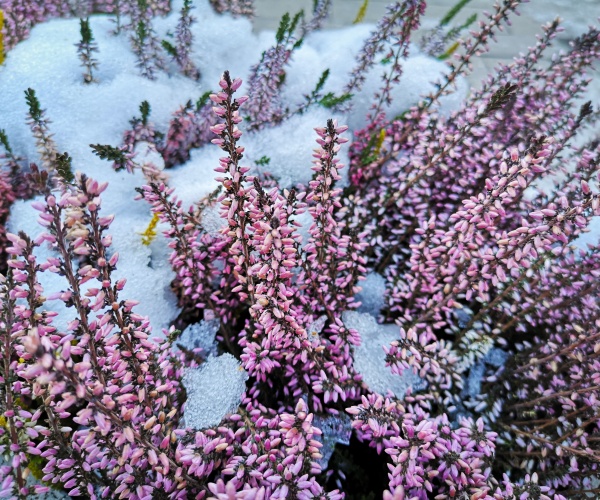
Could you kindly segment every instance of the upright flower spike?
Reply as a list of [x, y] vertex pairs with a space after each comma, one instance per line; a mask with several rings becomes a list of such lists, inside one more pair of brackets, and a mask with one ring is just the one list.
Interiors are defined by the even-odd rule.
[[302, 44], [302, 39], [297, 39], [294, 34], [303, 13], [296, 14], [292, 20], [287, 12], [282, 18], [276, 34], [276, 45], [264, 52], [259, 63], [252, 67], [248, 83], [249, 89], [248, 93], [249, 103], [246, 112], [252, 128], [260, 128], [265, 125], [276, 123], [282, 120], [286, 111], [280, 97], [281, 89], [285, 74], [285, 67], [289, 61], [294, 49], [298, 48]]
[[192, 0], [185, 0], [180, 13], [180, 17], [175, 31], [176, 43], [171, 54], [174, 58], [183, 74], [195, 80], [200, 79], [200, 72], [190, 57], [191, 48], [193, 40], [193, 35], [190, 27], [197, 21], [191, 14], [192, 6]]
[[[381, 88], [374, 96], [374, 103], [372, 107], [371, 118], [371, 123], [378, 123], [384, 121], [381, 115], [384, 106], [390, 105], [392, 101], [391, 92], [393, 86], [399, 82], [402, 75], [402, 65], [401, 61], [408, 58], [410, 37], [412, 32], [416, 31], [420, 24], [420, 17], [424, 14], [425, 8], [425, 2], [419, 1], [408, 1], [403, 6], [401, 16], [396, 18], [397, 14], [388, 7], [388, 15], [394, 17], [398, 20], [398, 25], [394, 26], [393, 33], [389, 40], [390, 47], [386, 55], [386, 59], [391, 61], [391, 68], [383, 75], [383, 84]], [[351, 89], [346, 88], [346, 93], [351, 93]], [[390, 20], [391, 25], [396, 23]]]
[[211, 127], [216, 124], [218, 118], [212, 110], [212, 104], [209, 98], [210, 92], [203, 95], [196, 103], [189, 101], [173, 114], [165, 139], [164, 144], [159, 148], [165, 162], [165, 167], [169, 168], [186, 162], [190, 157], [191, 150], [207, 143], [214, 137]]
[[218, 136], [212, 142], [226, 152], [227, 156], [219, 159], [219, 165], [215, 171], [226, 176], [217, 178], [224, 188], [224, 192], [219, 198], [222, 207], [221, 216], [227, 220], [228, 228], [224, 233], [231, 242], [229, 251], [236, 279], [240, 282], [239, 292], [241, 301], [250, 298], [251, 303], [255, 303], [253, 279], [248, 270], [253, 263], [250, 246], [247, 236], [247, 227], [250, 223], [248, 218], [249, 202], [248, 188], [247, 184], [253, 181], [252, 177], [246, 175], [250, 168], [240, 165], [245, 148], [238, 146], [238, 141], [242, 134], [237, 125], [243, 121], [238, 109], [248, 98], [244, 96], [234, 100], [233, 95], [243, 83], [239, 78], [232, 80], [227, 70], [223, 75], [219, 83], [221, 91], [216, 94], [211, 94], [210, 99], [215, 105], [213, 112], [225, 122], [211, 127], [212, 132]]
[[191, 209], [187, 210], [181, 206], [181, 201], [171, 196], [174, 190], [168, 188], [163, 184], [151, 184], [138, 190], [142, 198], [151, 203], [154, 216], [171, 226], [164, 233], [170, 241], [168, 246], [174, 250], [169, 258], [176, 275], [174, 287], [178, 292], [181, 307], [188, 309], [195, 309], [200, 308], [212, 311], [220, 318], [223, 323], [228, 323], [228, 312], [217, 295], [214, 285], [216, 274], [214, 263], [220, 256], [223, 244], [216, 238], [212, 237], [205, 232], [197, 216]]
[[90, 144], [91, 149], [96, 155], [102, 159], [108, 160], [113, 162], [113, 168], [117, 171], [124, 169], [131, 174], [135, 170], [136, 164], [133, 160], [135, 153], [133, 153], [133, 147], [131, 144], [118, 148], [108, 145]]
[[356, 239], [342, 233], [341, 225], [337, 218], [336, 212], [341, 206], [338, 200], [341, 190], [334, 185], [340, 178], [338, 171], [342, 166], [336, 156], [342, 146], [348, 140], [339, 136], [349, 127], [339, 126], [332, 120], [328, 120], [326, 128], [315, 128], [319, 137], [317, 142], [321, 148], [315, 151], [313, 169], [315, 173], [314, 179], [309, 184], [310, 190], [307, 196], [308, 208], [313, 220], [309, 230], [310, 238], [304, 249], [306, 258], [303, 264], [304, 272], [302, 277], [311, 301], [311, 309], [324, 311], [333, 319], [334, 315], [350, 307], [358, 278], [365, 271], [363, 258], [359, 257], [365, 246]]
[[48, 125], [51, 121], [45, 117], [45, 110], [41, 109], [40, 103], [33, 89], [29, 88], [25, 92], [26, 101], [29, 109], [28, 114], [28, 123], [30, 126], [34, 137], [36, 141], [37, 150], [41, 160], [42, 167], [52, 174], [55, 170], [55, 163], [58, 152], [56, 144], [52, 138], [54, 136], [49, 132]]
[[332, 0], [317, 0], [313, 2], [312, 18], [308, 22], [302, 21], [301, 32], [301, 39], [313, 31], [321, 29], [329, 17], [332, 4]]
[[[248, 168], [239, 166], [244, 149], [237, 144], [242, 132], [236, 127], [241, 121], [238, 110], [245, 97], [233, 100], [232, 95], [241, 84], [241, 80], [232, 80], [227, 72], [219, 84], [223, 91], [210, 96], [215, 105], [214, 112], [225, 121], [211, 128], [218, 137], [213, 142], [227, 152], [228, 156], [220, 159], [220, 166], [216, 171], [229, 175], [218, 179], [226, 189], [220, 199], [223, 207], [222, 216], [228, 220], [228, 228], [223, 231], [227, 238], [230, 258], [225, 262], [224, 274], [231, 274], [231, 268], [236, 281], [232, 291], [238, 293], [241, 301], [249, 301], [252, 322], [245, 328], [240, 344], [243, 348], [242, 360], [247, 371], [261, 381], [270, 384], [269, 374], [275, 370], [285, 369], [286, 386], [283, 392], [287, 397], [296, 397], [308, 390], [314, 393], [311, 402], [316, 408], [322, 408], [321, 397], [327, 402], [331, 399], [335, 401], [357, 393], [357, 381], [352, 369], [340, 364], [336, 371], [334, 363], [324, 356], [324, 350], [328, 348], [327, 357], [348, 362], [349, 357], [345, 348], [348, 334], [342, 325], [337, 325], [331, 342], [318, 346], [313, 346], [301, 321], [303, 317], [300, 297], [294, 295], [292, 270], [299, 265], [299, 245], [291, 217], [302, 208], [296, 203], [304, 197], [291, 192], [284, 197], [275, 189], [268, 193], [263, 190], [258, 180], [246, 175]], [[330, 193], [329, 184], [321, 178], [324, 192]], [[343, 131], [345, 127], [339, 127], [337, 132], [331, 121], [332, 133], [336, 134]], [[336, 140], [333, 145], [336, 153], [342, 140]], [[325, 194], [326, 204], [329, 205], [329, 196]], [[338, 176], [328, 171], [326, 175]], [[252, 181], [253, 187], [246, 186]]]
[[152, 9], [150, 9], [147, 0], [138, 0], [132, 4], [130, 15], [131, 17], [131, 34], [130, 39], [133, 50], [138, 60], [137, 64], [140, 70], [141, 75], [151, 80], [155, 80], [157, 71], [164, 69], [164, 61], [162, 57], [162, 52], [160, 44], [152, 27]]
[[345, 93], [352, 94], [361, 89], [366, 77], [366, 72], [376, 64], [376, 57], [385, 50], [386, 45], [398, 45], [402, 54], [406, 49], [411, 31], [418, 25], [418, 20], [424, 9], [424, 3], [420, 0], [405, 0], [388, 6], [386, 14], [379, 22], [376, 29], [366, 41], [358, 57], [358, 64], [351, 74], [351, 78], [345, 89]]
[[[249, 218], [252, 223], [251, 246], [257, 253], [248, 272], [252, 278], [255, 301], [250, 308], [250, 314], [254, 321], [253, 328], [247, 332], [247, 336], [253, 339], [261, 336], [260, 348], [256, 341], [245, 340], [240, 343], [244, 348], [242, 360], [247, 371], [261, 380], [266, 381], [269, 372], [286, 364], [290, 367], [297, 363], [298, 354], [304, 352], [305, 356], [312, 351], [306, 330], [302, 324], [298, 297], [294, 294], [292, 269], [298, 266], [298, 235], [289, 218], [300, 212], [297, 201], [293, 192], [284, 197], [275, 189], [267, 194], [261, 187], [258, 180], [254, 177], [254, 189], [249, 191], [251, 203]], [[273, 349], [272, 355], [264, 355]]]
[[83, 77], [85, 83], [91, 83], [95, 81], [93, 74], [93, 71], [97, 69], [98, 61], [93, 57], [93, 53], [98, 51], [97, 45], [94, 41], [93, 35], [89, 23], [89, 18], [84, 19], [80, 19], [80, 29], [81, 39], [77, 46], [78, 55], [85, 70]]

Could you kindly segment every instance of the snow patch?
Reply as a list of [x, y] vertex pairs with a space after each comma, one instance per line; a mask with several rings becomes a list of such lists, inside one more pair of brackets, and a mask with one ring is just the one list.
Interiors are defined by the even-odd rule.
[[399, 338], [399, 326], [394, 324], [379, 324], [371, 314], [352, 311], [343, 312], [342, 318], [346, 327], [357, 330], [361, 338], [361, 343], [354, 351], [354, 367], [362, 376], [364, 381], [371, 391], [381, 394], [385, 396], [390, 392], [398, 399], [402, 399], [408, 389], [419, 389], [423, 383], [422, 379], [410, 370], [405, 370], [402, 375], [394, 374], [386, 365], [384, 348]]
[[200, 367], [186, 370], [183, 376], [182, 381], [187, 393], [187, 400], [185, 404], [183, 419], [185, 426], [198, 430], [218, 425], [226, 415], [234, 412], [240, 404], [242, 395], [246, 389], [245, 385], [248, 375], [239, 362], [233, 355], [227, 353], [217, 357], [211, 356]]

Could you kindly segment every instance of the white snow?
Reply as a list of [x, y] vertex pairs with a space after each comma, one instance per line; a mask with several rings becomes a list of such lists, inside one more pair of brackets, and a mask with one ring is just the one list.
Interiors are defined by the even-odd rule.
[[220, 320], [215, 318], [210, 320], [202, 320], [198, 323], [190, 325], [184, 330], [175, 344], [180, 344], [184, 347], [191, 350], [197, 348], [201, 348], [205, 354], [217, 355], [217, 345], [215, 337], [220, 327]]
[[218, 184], [215, 180], [215, 175], [214, 168], [218, 165], [218, 161], [224, 152], [212, 144], [208, 144], [198, 149], [191, 151], [190, 160], [183, 165], [178, 166], [168, 170], [169, 179], [168, 184], [175, 189], [175, 194], [182, 202], [182, 208], [187, 209], [217, 188]]
[[335, 444], [349, 445], [352, 431], [351, 420], [349, 415], [340, 413], [339, 415], [333, 415], [323, 416], [315, 415], [313, 421], [313, 425], [319, 428], [322, 432], [320, 439], [323, 445], [319, 452], [323, 457], [318, 461], [324, 471], [334, 451]]
[[212, 426], [218, 425], [225, 416], [235, 411], [240, 404], [242, 395], [245, 390], [245, 385], [248, 375], [234, 356], [228, 353], [217, 357], [210, 356], [204, 364], [197, 368], [187, 369], [184, 374], [183, 381], [187, 394], [187, 399], [184, 411], [184, 426], [198, 430]]
[[[262, 130], [248, 134], [242, 137], [242, 142], [246, 150], [249, 161], [255, 162], [265, 156], [269, 159], [269, 164], [262, 166], [256, 165], [252, 173], [268, 173], [277, 178], [281, 188], [289, 188], [299, 184], [307, 185], [312, 178], [314, 172], [311, 168], [313, 164], [313, 150], [318, 147], [316, 141], [317, 135], [313, 128], [326, 126], [327, 120], [332, 117], [331, 111], [320, 107], [313, 107], [301, 115], [296, 115], [285, 121], [277, 127], [267, 127]], [[344, 166], [339, 173], [342, 178], [340, 186], [347, 182], [348, 150], [347, 145], [343, 145], [337, 156]], [[351, 138], [347, 131], [345, 136]]]
[[419, 389], [424, 382], [410, 370], [405, 370], [402, 375], [393, 374], [391, 369], [385, 365], [385, 353], [382, 346], [387, 346], [399, 338], [399, 326], [394, 324], [378, 324], [375, 318], [369, 314], [352, 311], [343, 312], [342, 318], [346, 327], [357, 330], [361, 338], [361, 344], [354, 350], [354, 366], [358, 373], [362, 374], [364, 381], [371, 391], [381, 394], [385, 396], [390, 391], [396, 397], [401, 399], [409, 388]]
[[368, 313], [375, 317], [379, 315], [380, 310], [385, 306], [385, 299], [386, 283], [385, 278], [376, 272], [373, 272], [366, 275], [366, 279], [360, 282], [359, 284], [362, 289], [359, 293], [356, 294], [356, 300], [361, 302], [361, 305], [358, 309], [359, 312]]

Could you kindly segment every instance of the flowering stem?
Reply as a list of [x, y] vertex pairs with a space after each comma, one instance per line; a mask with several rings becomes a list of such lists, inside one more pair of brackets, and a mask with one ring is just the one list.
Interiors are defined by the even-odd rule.
[[[3, 353], [3, 372], [2, 377], [4, 385], [4, 391], [6, 410], [4, 415], [8, 415], [8, 424], [11, 444], [13, 449], [13, 453], [20, 453], [20, 446], [14, 419], [15, 411], [12, 389], [12, 382], [11, 357], [13, 353], [11, 342], [11, 328], [15, 324], [14, 309], [16, 305], [16, 300], [10, 296], [9, 290], [14, 289], [14, 283], [12, 277], [12, 269], [9, 267], [5, 280], [6, 290], [6, 300], [4, 304], [4, 329], [0, 331], [3, 337], [4, 344]], [[20, 497], [22, 498], [22, 491], [25, 485], [20, 463], [14, 470]]]

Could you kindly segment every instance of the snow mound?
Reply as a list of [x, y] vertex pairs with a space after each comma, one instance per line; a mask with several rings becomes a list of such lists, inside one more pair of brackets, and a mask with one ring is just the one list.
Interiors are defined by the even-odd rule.
[[248, 378], [247, 374], [235, 357], [230, 354], [224, 354], [218, 357], [210, 356], [204, 364], [197, 368], [185, 370], [182, 381], [187, 392], [187, 399], [184, 411], [184, 426], [198, 430], [218, 425], [225, 416], [235, 411], [240, 404], [242, 395], [246, 388], [245, 383]]
[[217, 345], [215, 337], [220, 327], [220, 322], [217, 318], [209, 320], [202, 320], [198, 323], [190, 325], [184, 330], [179, 338], [175, 343], [177, 345], [181, 345], [190, 350], [200, 348], [207, 354], [217, 355]]
[[380, 310], [385, 306], [385, 299], [386, 283], [385, 278], [376, 272], [373, 272], [366, 275], [366, 279], [360, 282], [359, 284], [362, 289], [359, 293], [356, 294], [356, 300], [361, 302], [361, 305], [358, 309], [359, 312], [368, 313], [375, 317], [379, 315]]
[[352, 311], [343, 312], [342, 318], [346, 327], [357, 330], [361, 338], [361, 344], [354, 350], [354, 367], [361, 375], [371, 391], [381, 394], [385, 396], [390, 391], [397, 399], [402, 399], [409, 388], [418, 389], [423, 385], [422, 379], [408, 369], [401, 375], [394, 374], [386, 365], [383, 347], [398, 339], [399, 335], [399, 327], [394, 324], [379, 324], [371, 314]]

